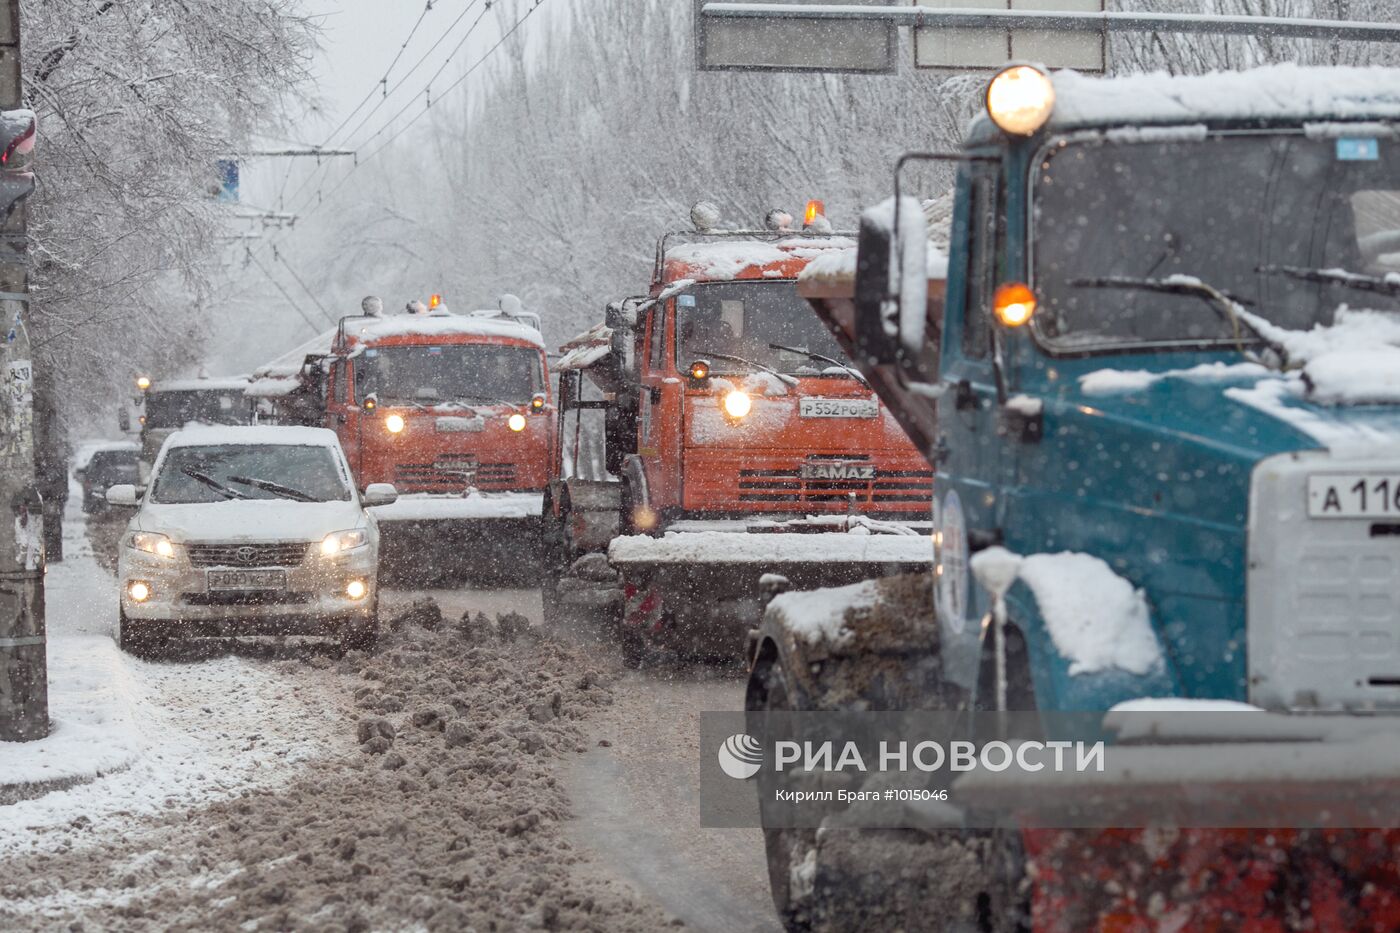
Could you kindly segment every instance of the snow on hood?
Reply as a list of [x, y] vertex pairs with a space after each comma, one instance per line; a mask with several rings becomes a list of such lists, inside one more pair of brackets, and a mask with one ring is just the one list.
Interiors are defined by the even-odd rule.
[[338, 436], [330, 429], [309, 427], [259, 425], [255, 426], [198, 426], [183, 428], [169, 437], [165, 444], [166, 448], [221, 445], [294, 445], [339, 448]]
[[1227, 364], [1222, 362], [1213, 362], [1185, 369], [1160, 371], [1100, 369], [1078, 377], [1084, 394], [1097, 396], [1131, 392], [1143, 390], [1168, 379], [1180, 379], [1199, 382], [1234, 380], [1242, 376], [1264, 376], [1270, 371], [1260, 364], [1248, 363]]
[[253, 542], [294, 540], [319, 541], [328, 533], [364, 526], [365, 519], [358, 502], [352, 500], [308, 503], [279, 499], [248, 499], [207, 503], [173, 504], [145, 503], [133, 520], [133, 528], [167, 534], [175, 543], [198, 542]]
[[1052, 76], [1057, 98], [1051, 126], [1064, 127], [1151, 123], [1198, 123], [1203, 120], [1400, 118], [1400, 70], [1380, 67], [1303, 67], [1290, 63], [1234, 72], [1217, 72], [1193, 76], [1174, 76], [1161, 72], [1100, 79], [1069, 71], [1059, 71]]
[[1006, 588], [1017, 579], [1026, 584], [1034, 595], [1047, 630], [1058, 653], [1068, 661], [1071, 676], [1117, 669], [1142, 676], [1163, 666], [1163, 653], [1150, 621], [1150, 614], [1144, 593], [1115, 573], [1103, 559], [1083, 553], [1038, 554], [1022, 557], [995, 546], [972, 556], [972, 568], [982, 585]]

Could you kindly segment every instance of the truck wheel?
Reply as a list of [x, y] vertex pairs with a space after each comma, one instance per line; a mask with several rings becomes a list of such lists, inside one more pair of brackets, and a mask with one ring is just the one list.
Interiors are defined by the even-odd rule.
[[[789, 933], [812, 930], [813, 926], [805, 906], [795, 894], [793, 887], [794, 870], [800, 868], [815, 844], [815, 831], [810, 829], [764, 828], [764, 841], [771, 896], [780, 921]], [[750, 676], [746, 705], [750, 712], [795, 712], [778, 662], [760, 663]], [[767, 800], [775, 788], [769, 786], [774, 779], [760, 771], [760, 793]]]

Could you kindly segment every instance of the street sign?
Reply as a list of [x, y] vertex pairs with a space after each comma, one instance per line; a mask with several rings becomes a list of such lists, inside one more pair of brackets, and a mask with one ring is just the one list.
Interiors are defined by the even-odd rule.
[[[1028, 28], [962, 28], [940, 25], [914, 28], [915, 67], [954, 70], [999, 69], [1009, 61], [1028, 61], [1054, 68], [1072, 68], [1079, 71], [1100, 72], [1105, 70], [1105, 36], [1102, 30], [1074, 32]], [[1061, 13], [1103, 13], [1105, 0], [916, 0], [916, 5], [934, 9], [1035, 11]]]
[[[701, 15], [706, 0], [694, 0], [697, 67], [702, 71], [834, 72], [877, 74], [894, 73], [897, 63], [897, 27], [894, 23], [870, 21], [746, 18], [724, 19]], [[887, 0], [845, 0], [851, 6], [875, 6]], [[794, 5], [816, 5], [820, 0], [789, 0]]]

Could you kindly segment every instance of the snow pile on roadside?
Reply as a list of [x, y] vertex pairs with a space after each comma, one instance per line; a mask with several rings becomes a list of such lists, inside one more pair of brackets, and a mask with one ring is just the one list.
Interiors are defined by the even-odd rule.
[[334, 750], [304, 762], [292, 781], [244, 788], [240, 794], [119, 831], [75, 821], [71, 845], [42, 860], [0, 856], [0, 929], [45, 929], [64, 926], [226, 929], [558, 929], [657, 930], [668, 919], [592, 869], [565, 836], [568, 800], [555, 772], [557, 759], [585, 750], [583, 719], [612, 701], [610, 675], [593, 668], [581, 650], [539, 640], [522, 616], [508, 614], [491, 621], [481, 614], [443, 625], [438, 613], [416, 613], [436, 630], [410, 625], [385, 637], [381, 655], [277, 663], [289, 693], [309, 674], [330, 679], [313, 716], [306, 709], [263, 710], [263, 717], [308, 719], [335, 742]]
[[1031, 589], [1047, 630], [1058, 653], [1070, 662], [1070, 675], [1090, 674], [1115, 668], [1142, 676], [1163, 665], [1163, 654], [1150, 622], [1150, 614], [1143, 592], [1115, 573], [1106, 562], [1092, 555], [1068, 552], [1021, 557], [1001, 548], [990, 548], [972, 557], [972, 569], [984, 586], [995, 587], [1004, 593], [1017, 578]]
[[136, 722], [135, 709], [141, 705], [140, 689], [109, 636], [86, 635], [53, 640], [50, 645], [48, 674], [52, 730], [45, 739], [22, 743], [0, 742], [0, 801], [6, 797], [6, 786], [73, 781], [111, 773], [131, 763], [148, 744]]

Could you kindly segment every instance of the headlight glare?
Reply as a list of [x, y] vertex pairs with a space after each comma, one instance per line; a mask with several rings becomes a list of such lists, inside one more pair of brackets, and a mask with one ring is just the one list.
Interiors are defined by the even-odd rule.
[[745, 392], [738, 390], [731, 390], [723, 396], [723, 407], [726, 414], [735, 419], [741, 419], [748, 415], [751, 410], [752, 404], [751, 397]]
[[385, 427], [388, 432], [392, 434], [397, 434], [404, 431], [406, 424], [404, 418], [398, 414], [390, 414], [385, 419]]
[[510, 429], [515, 432], [520, 432], [524, 430], [527, 425], [525, 417], [521, 414], [517, 412], [508, 417], [507, 424]]
[[173, 558], [174, 554], [173, 544], [166, 535], [152, 532], [134, 532], [129, 540], [128, 544], [131, 548], [165, 558]]
[[326, 556], [333, 556], [340, 553], [356, 549], [367, 544], [367, 533], [362, 528], [329, 533], [321, 543], [321, 553]]

